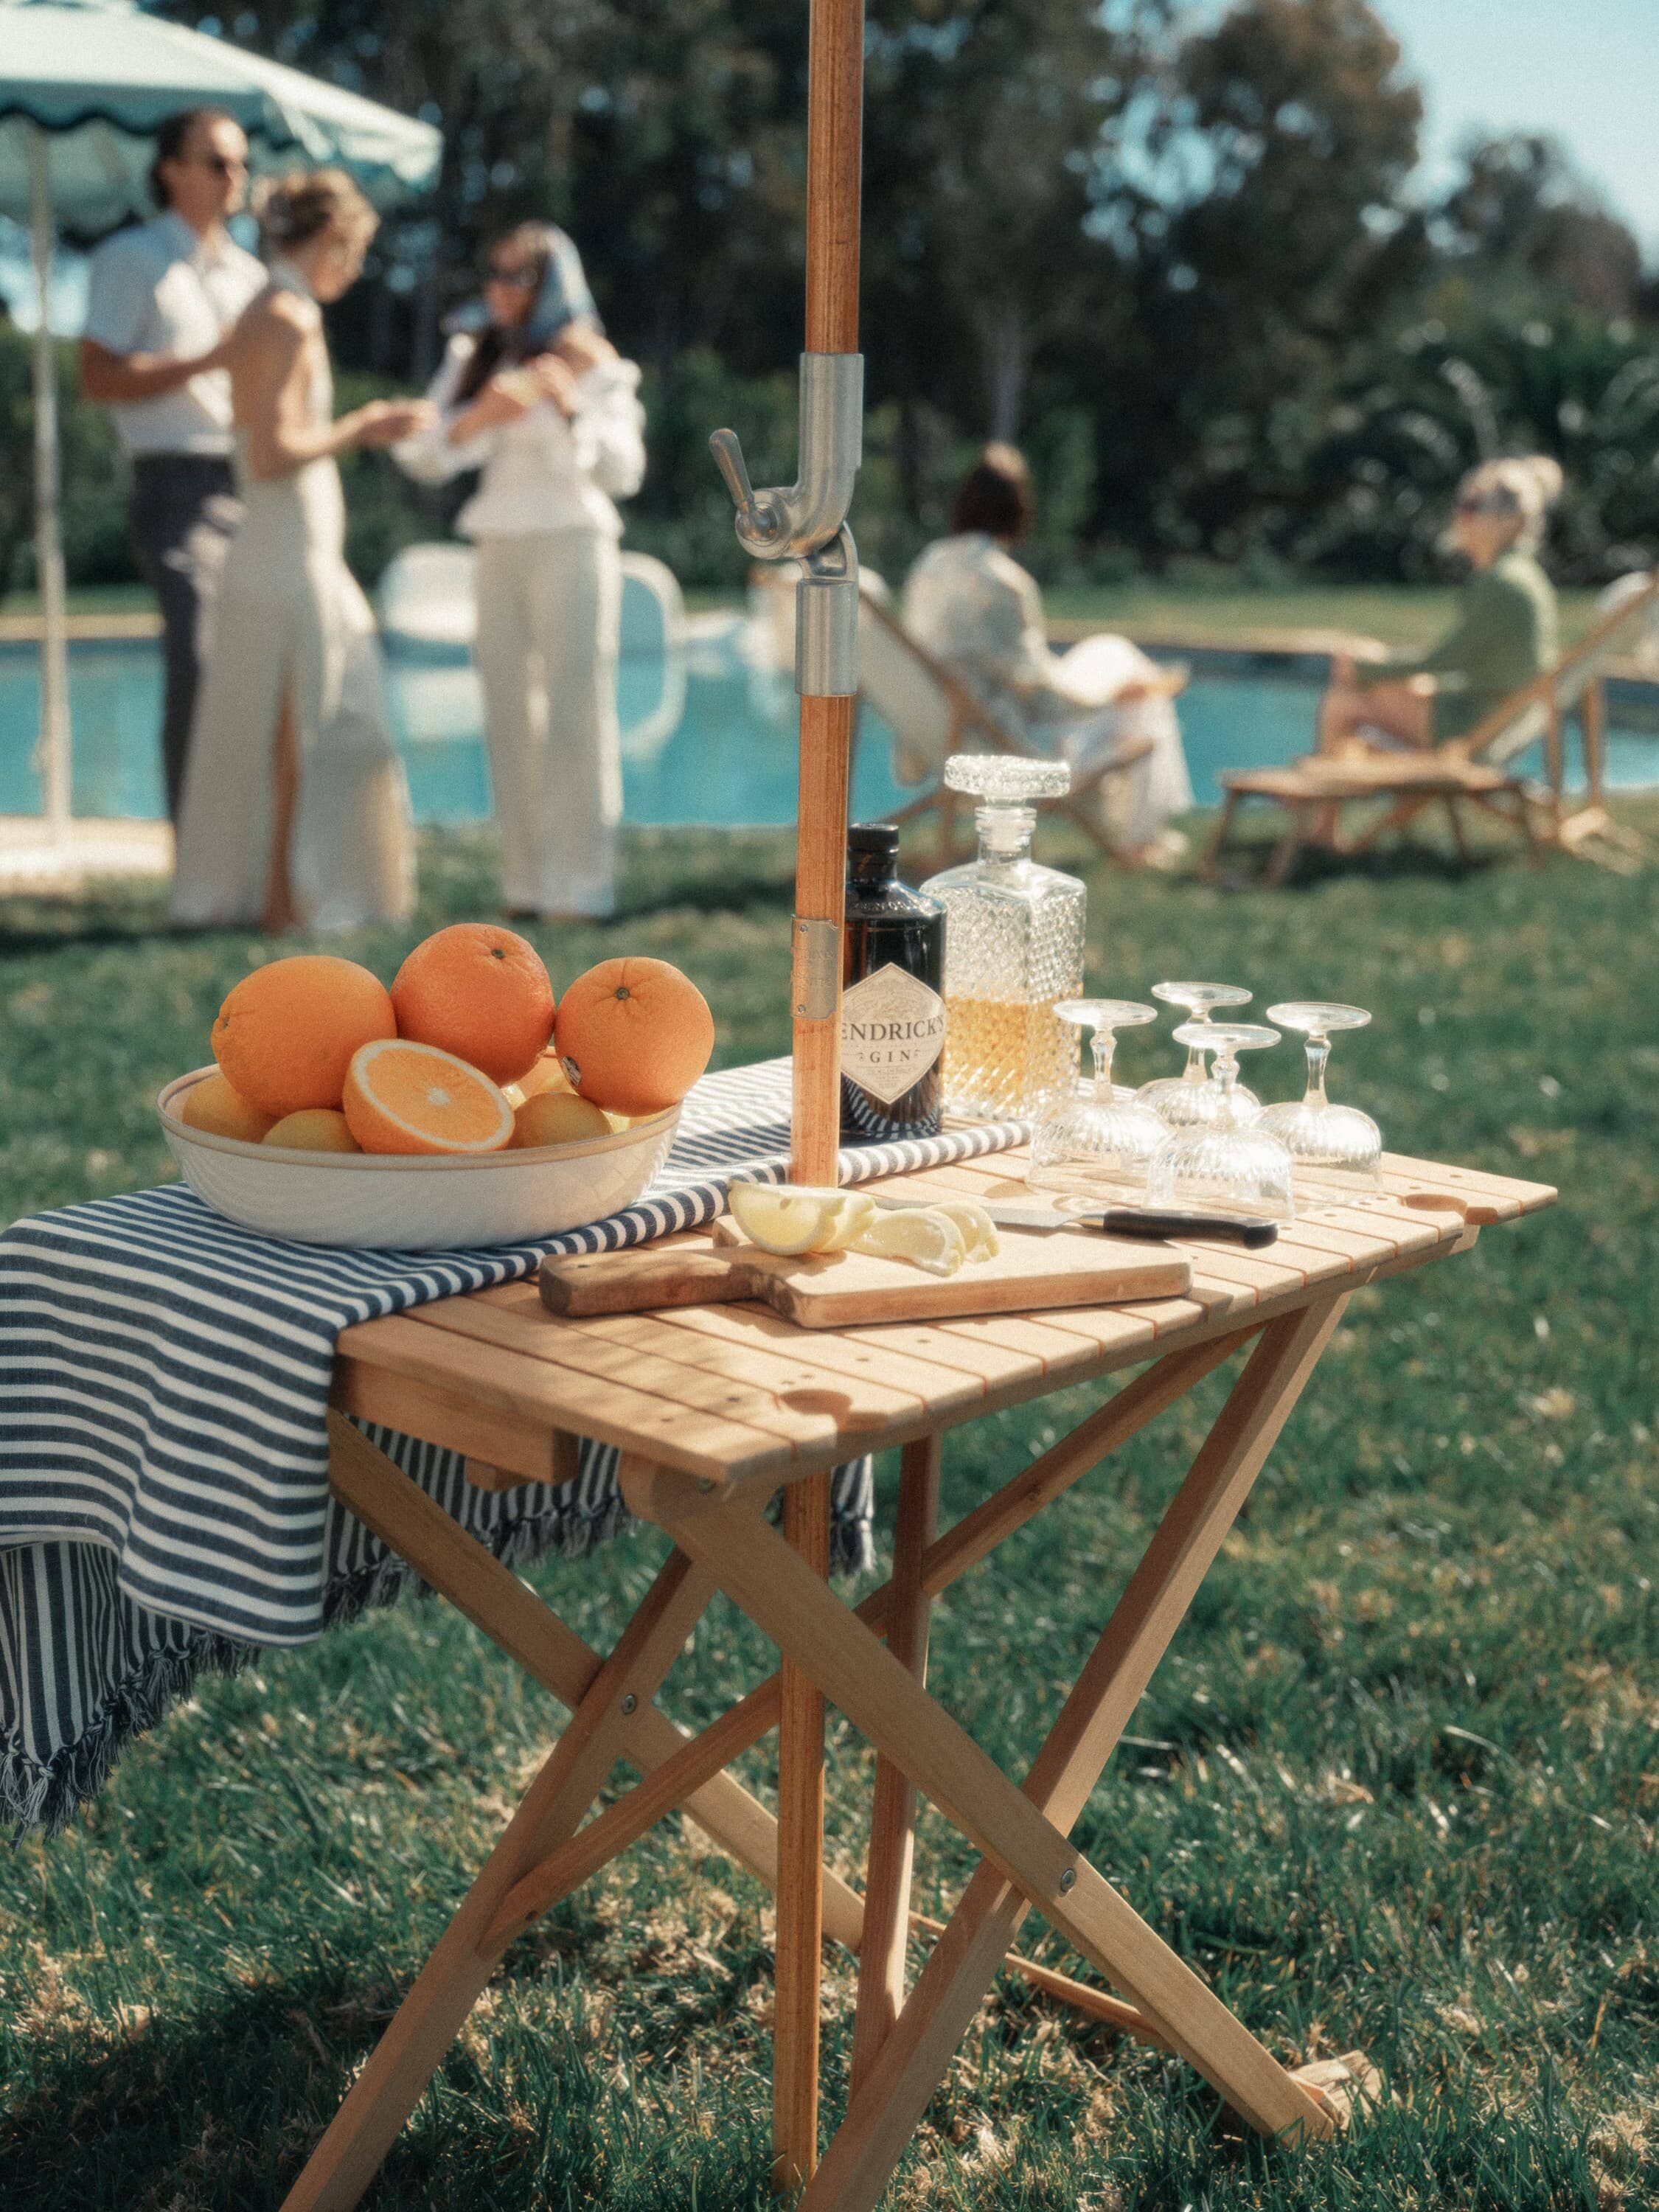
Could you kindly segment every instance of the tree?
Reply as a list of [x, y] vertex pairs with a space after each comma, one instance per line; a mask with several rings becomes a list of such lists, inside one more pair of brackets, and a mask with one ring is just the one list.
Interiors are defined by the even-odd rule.
[[1133, 317], [1122, 332], [1127, 352], [1101, 384], [1102, 526], [1167, 550], [1210, 548], [1237, 555], [1282, 497], [1309, 433], [1309, 412], [1352, 349], [1385, 319], [1391, 303], [1419, 277], [1428, 252], [1420, 222], [1404, 211], [1406, 180], [1416, 161], [1421, 96], [1401, 74], [1401, 49], [1364, 0], [1238, 0], [1217, 23], [1183, 39], [1152, 87], [1134, 167], [1119, 179], [1116, 211], [1133, 287]]
[[[1426, 210], [1411, 193], [1422, 104], [1394, 40], [1364, 0], [869, 0], [863, 309], [870, 408], [855, 526], [870, 559], [895, 572], [942, 519], [951, 484], [986, 434], [1021, 438], [1039, 482], [1038, 568], [1255, 559], [1377, 575], [1428, 573], [1449, 486], [1471, 459], [1523, 442], [1558, 452], [1574, 482], [1555, 543], [1588, 575], [1659, 525], [1653, 503], [1659, 276], [1644, 275], [1636, 244], [1550, 141], [1526, 137], [1470, 146], [1454, 187]], [[445, 317], [477, 290], [487, 239], [527, 216], [569, 226], [612, 333], [645, 364], [652, 466], [630, 526], [691, 580], [735, 581], [742, 569], [705, 436], [720, 419], [740, 427], [758, 481], [793, 469], [793, 367], [801, 343], [806, 63], [803, 0], [246, 0], [234, 38], [441, 125], [445, 161], [434, 198], [383, 227], [367, 277], [330, 316], [341, 367], [406, 380], [431, 367]], [[436, 524], [378, 463], [358, 551]], [[0, 413], [23, 421], [27, 399], [5, 390]], [[209, 0], [159, 0], [189, 21]]]
[[[1151, 39], [1169, 15], [1161, 0], [1136, 0], [1109, 11], [1094, 0], [888, 0], [871, 31], [866, 158], [872, 257], [866, 298], [891, 357], [884, 370], [902, 398], [938, 394], [945, 379], [964, 422], [990, 436], [1012, 440], [1020, 435], [1031, 368], [1041, 346], [1092, 313], [1113, 267], [1109, 248], [1088, 228], [1106, 136], [1121, 118]], [[970, 356], [970, 375], [954, 377], [940, 339]]]
[[1644, 279], [1640, 248], [1627, 227], [1611, 215], [1559, 145], [1547, 137], [1523, 135], [1472, 143], [1464, 151], [1464, 173], [1443, 200], [1435, 216], [1436, 242], [1443, 254], [1474, 274], [1480, 288], [1545, 293], [1604, 317], [1628, 317], [1638, 308]]

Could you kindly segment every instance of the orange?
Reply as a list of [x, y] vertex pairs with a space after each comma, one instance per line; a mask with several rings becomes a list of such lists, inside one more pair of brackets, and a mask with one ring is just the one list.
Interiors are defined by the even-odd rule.
[[702, 1073], [712, 1054], [714, 1034], [712, 1014], [699, 989], [668, 962], [632, 956], [605, 961], [574, 981], [559, 1004], [556, 1029], [556, 1048], [574, 1087], [596, 1103], [632, 1117], [658, 1112], [678, 1103]]
[[271, 1126], [272, 1117], [240, 1096], [222, 1074], [214, 1074], [192, 1085], [177, 1110], [179, 1118], [192, 1127], [217, 1135], [254, 1143], [261, 1142]]
[[516, 1109], [512, 1144], [516, 1148], [530, 1148], [556, 1145], [612, 1133], [611, 1121], [602, 1109], [568, 1091], [538, 1093]]
[[514, 1134], [513, 1111], [502, 1092], [489, 1078], [457, 1055], [422, 1043], [393, 1039], [374, 1041], [362, 1047], [351, 1060], [344, 1087], [343, 1113], [352, 1135], [366, 1152], [386, 1154], [487, 1153], [506, 1147]]
[[329, 1109], [311, 1109], [285, 1116], [268, 1131], [263, 1141], [268, 1145], [296, 1150], [356, 1154], [362, 1151], [341, 1111]]
[[274, 1120], [309, 1107], [338, 1108], [352, 1055], [367, 1042], [396, 1036], [393, 1001], [383, 985], [366, 967], [332, 955], [302, 955], [279, 960], [256, 969], [234, 987], [222, 1003], [211, 1035], [212, 1050], [224, 1076], [240, 1095]]
[[400, 1036], [456, 1054], [501, 1085], [521, 1077], [546, 1048], [553, 1027], [555, 998], [548, 970], [533, 946], [513, 931], [490, 923], [465, 923], [440, 930], [415, 948], [400, 968], [391, 989]]

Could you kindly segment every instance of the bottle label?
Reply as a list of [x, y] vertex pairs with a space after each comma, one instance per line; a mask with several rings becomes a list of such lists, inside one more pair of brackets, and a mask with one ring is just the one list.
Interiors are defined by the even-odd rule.
[[943, 1000], [923, 981], [890, 962], [846, 991], [842, 1002], [842, 1070], [846, 1076], [884, 1104], [890, 1104], [917, 1084], [939, 1058], [945, 1042], [945, 1012]]

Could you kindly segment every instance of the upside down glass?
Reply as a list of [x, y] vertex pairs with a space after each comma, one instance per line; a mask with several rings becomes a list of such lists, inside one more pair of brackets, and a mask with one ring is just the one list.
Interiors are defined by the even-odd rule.
[[1176, 1030], [1176, 1041], [1199, 1051], [1217, 1054], [1213, 1081], [1220, 1101], [1214, 1120], [1170, 1130], [1148, 1165], [1146, 1191], [1149, 1204], [1189, 1212], [1224, 1213], [1239, 1218], [1288, 1222], [1294, 1217], [1292, 1157], [1279, 1139], [1262, 1129], [1260, 1115], [1249, 1115], [1239, 1106], [1238, 1052], [1265, 1048], [1279, 1042], [1279, 1031], [1261, 1025], [1193, 1022]]
[[1285, 1146], [1293, 1161], [1298, 1186], [1307, 1196], [1337, 1195], [1350, 1188], [1374, 1192], [1381, 1188], [1382, 1134], [1375, 1121], [1358, 1109], [1329, 1102], [1324, 1086], [1333, 1035], [1367, 1025], [1372, 1017], [1364, 1009], [1329, 1002], [1287, 1002], [1269, 1009], [1270, 1020], [1305, 1035], [1308, 1078], [1304, 1098], [1265, 1109], [1260, 1125]]
[[[1208, 1077], [1203, 1049], [1190, 1046], [1184, 1071], [1177, 1077], [1159, 1079], [1142, 1085], [1136, 1097], [1171, 1128], [1213, 1123], [1220, 1111], [1219, 1089]], [[1209, 1025], [1215, 1008], [1246, 1006], [1253, 994], [1241, 987], [1214, 983], [1176, 981], [1154, 984], [1152, 996], [1164, 1002], [1188, 1009], [1194, 1025]], [[1241, 1084], [1235, 1090], [1235, 1111], [1248, 1117], [1259, 1109], [1260, 1101]]]
[[1115, 1189], [1139, 1193], [1144, 1187], [1147, 1162], [1166, 1133], [1157, 1116], [1133, 1097], [1120, 1097], [1112, 1082], [1112, 1058], [1116, 1030], [1156, 1020], [1155, 1008], [1134, 1002], [1079, 999], [1060, 1000], [1054, 1011], [1061, 1022], [1092, 1031], [1093, 1077], [1037, 1127], [1026, 1178], [1035, 1188], [1084, 1197], [1107, 1196]]

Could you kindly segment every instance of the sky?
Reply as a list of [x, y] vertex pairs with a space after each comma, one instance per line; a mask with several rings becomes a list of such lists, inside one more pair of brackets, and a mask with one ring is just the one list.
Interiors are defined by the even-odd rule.
[[[1613, 210], [1634, 228], [1650, 260], [1659, 260], [1659, 0], [1370, 0], [1404, 47], [1406, 69], [1424, 88], [1427, 109], [1419, 185], [1425, 192], [1445, 181], [1457, 148], [1469, 135], [1540, 131], [1556, 136]], [[24, 240], [8, 225], [0, 239], [0, 287], [21, 325], [32, 329], [36, 316]], [[52, 306], [54, 328], [77, 331], [85, 295], [80, 257], [65, 257]]]
[[1424, 184], [1443, 181], [1452, 154], [1471, 132], [1538, 131], [1556, 136], [1615, 212], [1634, 229], [1650, 258], [1659, 258], [1659, 0], [1370, 0], [1405, 49], [1406, 66], [1425, 88]]

